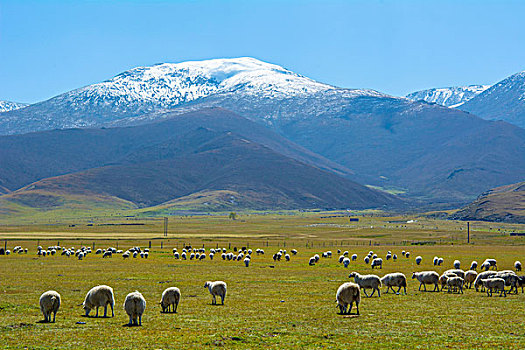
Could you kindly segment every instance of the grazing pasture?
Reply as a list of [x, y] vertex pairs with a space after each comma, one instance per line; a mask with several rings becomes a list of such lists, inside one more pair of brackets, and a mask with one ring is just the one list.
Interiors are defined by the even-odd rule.
[[[6, 237], [8, 250], [18, 245], [29, 249], [27, 253], [0, 256], [0, 343], [3, 348], [208, 348], [378, 348], [525, 348], [525, 293], [509, 294], [504, 298], [464, 288], [464, 294], [418, 291], [419, 283], [411, 278], [413, 271], [434, 270], [440, 273], [452, 268], [456, 258], [466, 270], [473, 259], [482, 263], [486, 258], [496, 258], [499, 270], [512, 269], [516, 260], [525, 261], [525, 237], [510, 237], [509, 232], [523, 232], [523, 226], [485, 223], [471, 223], [471, 245], [466, 245], [466, 223], [418, 218], [416, 223], [407, 224], [411, 217], [361, 217], [359, 222], [351, 223], [345, 217], [329, 217], [324, 213], [293, 215], [240, 215], [236, 221], [226, 216], [170, 218], [168, 237], [164, 238], [160, 220], [126, 220], [145, 225], [116, 225], [125, 219], [76, 222], [74, 227], [66, 221], [47, 224], [0, 226], [1, 248]], [[408, 279], [407, 295], [386, 294], [386, 287], [381, 287], [381, 297], [361, 295], [360, 315], [339, 315], [335, 299], [336, 291], [352, 271], [382, 276], [392, 272], [403, 272]], [[148, 248], [151, 242], [149, 257], [123, 259], [119, 253], [108, 259], [91, 252], [83, 260], [59, 255], [37, 257], [36, 246], [92, 247], [97, 248], [117, 247], [123, 250], [136, 246]], [[89, 289], [100, 284], [112, 286], [115, 296], [115, 318], [83, 317], [82, 303]], [[147, 301], [141, 327], [126, 327], [129, 318], [123, 308], [125, 296], [137, 289]], [[56, 290], [62, 297], [55, 323], [40, 323], [43, 318], [38, 302], [40, 295], [47, 290]], [[248, 268], [242, 261], [225, 261], [218, 254], [210, 261], [208, 249], [218, 247], [230, 248], [247, 246], [253, 250]], [[163, 291], [172, 286], [180, 288], [181, 298], [176, 313], [161, 313], [160, 299]], [[175, 260], [171, 249], [191, 244], [195, 248], [206, 247], [205, 260]], [[224, 305], [213, 305], [205, 281], [223, 280], [229, 285]], [[373, 269], [362, 260], [371, 250], [383, 260], [382, 269]], [[338, 261], [338, 249], [359, 255], [346, 269]], [[298, 249], [297, 255], [290, 254], [290, 260], [273, 261], [272, 255], [281, 249], [289, 251]], [[308, 260], [316, 254], [322, 256], [314, 266], [308, 266]], [[433, 259], [436, 255], [444, 259], [442, 266], [434, 266]], [[385, 259], [388, 250], [399, 257], [396, 261]], [[322, 252], [332, 251], [332, 257], [323, 258]], [[409, 259], [401, 255], [402, 250], [411, 252]], [[265, 255], [255, 254], [257, 248], [264, 249]], [[418, 256], [423, 257], [419, 266], [414, 259]]]

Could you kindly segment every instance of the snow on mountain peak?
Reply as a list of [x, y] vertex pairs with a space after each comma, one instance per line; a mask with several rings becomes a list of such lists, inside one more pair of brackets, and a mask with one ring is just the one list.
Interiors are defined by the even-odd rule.
[[440, 88], [436, 88], [414, 92], [407, 95], [406, 98], [413, 100], [423, 100], [430, 103], [434, 103], [449, 107], [457, 107], [488, 89], [491, 85], [470, 85], [468, 86], [450, 87]]
[[27, 106], [27, 104], [14, 102], [8, 101], [4, 101], [0, 100], [0, 113], [5, 112], [6, 112], [22, 108]]

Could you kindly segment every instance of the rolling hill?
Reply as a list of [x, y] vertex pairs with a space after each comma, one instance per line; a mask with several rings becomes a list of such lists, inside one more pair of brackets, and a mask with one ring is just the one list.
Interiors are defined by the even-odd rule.
[[[114, 203], [122, 203], [123, 207], [146, 207], [158, 205], [200, 192], [230, 191], [236, 194], [230, 202], [230, 208], [267, 209], [272, 208], [363, 208], [401, 205], [401, 201], [393, 196], [360, 185], [321, 167], [332, 163], [308, 152], [257, 124], [222, 109], [211, 109], [175, 117], [161, 122], [141, 126], [117, 128], [61, 130], [1, 137], [0, 144], [5, 151], [1, 155], [4, 166], [0, 171], [3, 185], [14, 191], [0, 198], [2, 202], [36, 207], [55, 208], [76, 198], [95, 199], [105, 198]], [[297, 155], [296, 160], [285, 154]], [[321, 166], [313, 166], [317, 161]], [[310, 164], [300, 159], [309, 160]]]
[[521, 182], [515, 184], [499, 187], [486, 192], [481, 195], [474, 201], [451, 216], [452, 219], [469, 220], [477, 220], [503, 222], [508, 222], [525, 224], [525, 182]]

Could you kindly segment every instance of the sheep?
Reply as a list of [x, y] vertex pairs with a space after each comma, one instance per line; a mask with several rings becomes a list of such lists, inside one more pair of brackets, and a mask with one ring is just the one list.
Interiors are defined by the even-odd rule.
[[442, 291], [447, 284], [447, 280], [452, 277], [456, 277], [458, 276], [452, 273], [446, 273], [446, 272], [440, 276], [439, 279], [439, 283], [441, 286], [440, 292], [441, 291]]
[[207, 281], [204, 286], [204, 288], [208, 288], [209, 291], [212, 296], [212, 305], [216, 305], [216, 296], [220, 296], [221, 298], [221, 304], [224, 305], [224, 299], [226, 295], [227, 287], [226, 283], [222, 281], [218, 281], [210, 282], [212, 281]]
[[402, 256], [405, 256], [406, 253], [405, 250], [402, 250], [402, 254], [401, 252]]
[[343, 265], [346, 269], [348, 267], [350, 263], [350, 259], [347, 257], [346, 256], [343, 260]]
[[438, 261], [439, 259], [436, 255], [433, 259], [433, 264], [434, 266], [438, 265]]
[[484, 291], [484, 287], [483, 284], [482, 279], [486, 279], [496, 275], [496, 272], [492, 271], [483, 271], [478, 274], [474, 282], [474, 286], [476, 291], [477, 292], [480, 287], [482, 292]]
[[[357, 311], [357, 315], [359, 315], [360, 292], [360, 288], [358, 284], [350, 282], [346, 282], [341, 285], [338, 289], [336, 293], [336, 302], [340, 310], [340, 314], [350, 314], [352, 309], [353, 304], [355, 301]], [[347, 311], [348, 305], [349, 307]]]
[[141, 326], [142, 324], [141, 319], [146, 307], [146, 300], [140, 292], [136, 291], [135, 292], [129, 293], [126, 297], [124, 302], [123, 307], [129, 317], [129, 321], [128, 326], [136, 325]]
[[477, 261], [472, 261], [471, 263], [470, 270], [474, 270], [475, 271], [477, 269], [478, 265]]
[[291, 259], [289, 254], [286, 254], [285, 256], [285, 260], [287, 261], [291, 261], [289, 260]]
[[349, 253], [348, 251], [344, 251], [343, 255], [346, 257], [350, 254]]
[[113, 290], [111, 287], [104, 285], [100, 285], [95, 287], [94, 287], [88, 292], [82, 305], [85, 311], [85, 317], [89, 316], [89, 314], [92, 308], [96, 308], [96, 317], [98, 317], [98, 308], [104, 306], [104, 317], [107, 317], [107, 306], [111, 305], [112, 317], [114, 317], [114, 297]]
[[497, 273], [494, 277], [495, 278], [501, 278], [505, 281], [505, 285], [511, 287], [509, 291], [510, 294], [515, 288], [515, 292], [517, 295], [518, 291], [518, 288], [517, 288], [519, 281], [518, 282], [519, 279], [517, 275], [514, 271], [506, 270]]
[[56, 314], [60, 306], [61, 301], [61, 297], [59, 293], [55, 291], [51, 290], [43, 293], [40, 297], [39, 302], [41, 311], [44, 317], [44, 322], [51, 322], [51, 313], [53, 313], [53, 323], [55, 322]]
[[525, 276], [518, 276], [518, 280], [517, 287], [521, 287], [522, 291], [522, 293], [524, 292], [525, 282]]
[[386, 260], [390, 260], [392, 257], [392, 256], [389, 252], [386, 256]]
[[174, 255], [174, 258], [178, 260], [179, 258], [180, 260], [180, 254], [177, 252], [176, 252], [172, 255]]
[[378, 256], [377, 254], [373, 254], [371, 258], [372, 258], [373, 261], [375, 259], [379, 257]]
[[314, 257], [315, 261], [318, 262], [320, 258], [318, 254], [315, 254]]
[[[404, 288], [404, 291], [405, 295], [407, 294], [406, 289], [407, 283], [406, 276], [402, 273], [389, 273], [384, 276], [380, 279], [382, 284], [387, 287], [386, 293], [388, 293], [389, 289], [392, 289], [392, 292], [399, 295], [402, 287]], [[393, 287], [398, 287], [398, 291], [396, 292], [395, 293]]]
[[444, 259], [443, 258], [439, 258], [438, 260], [438, 264], [436, 265], [440, 266], [444, 263]]
[[82, 260], [84, 257], [84, 253], [82, 252], [80, 252], [77, 257], [79, 259], [77, 260]]
[[249, 258], [245, 258], [244, 261], [245, 267], [249, 267], [250, 259]]
[[332, 256], [332, 252], [331, 251], [327, 251], [326, 253], [329, 258], [333, 257]]
[[487, 279], [482, 279], [483, 286], [486, 288], [488, 296], [492, 296], [492, 291], [493, 289], [501, 291], [500, 292], [500, 296], [503, 294], [504, 297], [506, 297], [505, 284], [505, 280], [501, 278], [489, 278]]
[[371, 265], [372, 269], [374, 269], [374, 267], [380, 267], [378, 268], [382, 269], [382, 265], [383, 261], [381, 258], [375, 258], [374, 260], [373, 258]]
[[146, 251], [144, 253], [144, 257], [146, 260], [149, 256], [149, 253], [150, 252]]
[[186, 260], [187, 259], [187, 255], [186, 252], [182, 252], [181, 255], [182, 260]]
[[451, 293], [453, 289], [455, 291], [453, 292], [459, 291], [457, 292], [463, 294], [463, 289], [464, 279], [456, 276], [457, 277], [450, 277], [448, 278], [446, 284], [447, 282], [448, 292]]
[[316, 257], [311, 257], [309, 260], [309, 266], [314, 266], [316, 261], [315, 258]]
[[364, 259], [365, 264], [369, 264], [370, 260], [370, 259], [367, 255]]
[[134, 257], [132, 258], [137, 258], [138, 254], [138, 252], [136, 251], [134, 251], [132, 256]]
[[421, 290], [421, 286], [425, 287], [424, 288], [424, 291], [426, 291], [426, 284], [434, 284], [434, 287], [435, 286], [433, 291], [439, 291], [439, 287], [438, 284], [439, 280], [439, 276], [437, 272], [433, 271], [424, 271], [420, 272], [413, 272], [412, 279], [416, 279], [420, 282], [419, 291]]
[[461, 265], [459, 260], [455, 260], [453, 264], [454, 268], [456, 269], [460, 269], [460, 265]]
[[213, 260], [214, 256], [214, 253], [212, 252], [210, 252], [209, 255], [210, 260]]
[[464, 279], [465, 275], [465, 272], [463, 270], [459, 269], [450, 269], [448, 270], [447, 270], [443, 273], [450, 273], [455, 274], [455, 275]]
[[356, 261], [357, 259], [357, 254], [353, 254], [351, 257], [352, 262], [353, 261]]
[[296, 255], [298, 251], [296, 249], [292, 249], [291, 252], [293, 255]]
[[130, 252], [128, 251], [127, 251], [122, 254], [123, 259], [126, 259], [130, 257]]
[[497, 263], [496, 259], [486, 259], [481, 266], [481, 269], [483, 269], [486, 271], [488, 271], [491, 267], [495, 270], [497, 270]]
[[405, 254], [405, 257], [408, 259], [410, 256], [410, 252], [407, 251]]
[[[349, 278], [353, 277], [355, 281], [363, 291], [367, 297], [372, 297], [376, 289], [380, 298], [380, 287], [382, 286], [381, 279], [376, 275], [361, 275], [357, 272], [353, 272], [349, 274]], [[371, 289], [373, 290], [370, 296], [365, 292], [367, 288]]]
[[476, 271], [472, 270], [469, 270], [465, 272], [465, 285], [469, 284], [468, 285], [469, 290], [470, 289], [472, 288], [472, 284], [475, 280], [478, 274]]
[[108, 251], [104, 252], [102, 257], [104, 258], [109, 257], [111, 258], [112, 256], [112, 251], [110, 250], [106, 250]]
[[396, 261], [398, 257], [397, 254], [393, 254], [392, 258], [394, 262], [395, 261]]
[[345, 256], [343, 255], [341, 255], [338, 260], [340, 264], [341, 263], [342, 263], [345, 258]]
[[515, 261], [514, 263], [514, 267], [516, 271], [516, 272], [520, 272], [522, 269], [522, 265], [520, 261]]
[[416, 264], [419, 265], [420, 265], [422, 261], [422, 257], [421, 256], [417, 256], [415, 259]]

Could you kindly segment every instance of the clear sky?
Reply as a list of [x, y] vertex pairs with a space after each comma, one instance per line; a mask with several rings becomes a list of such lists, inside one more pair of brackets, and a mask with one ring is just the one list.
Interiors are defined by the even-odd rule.
[[442, 0], [342, 1], [275, 1], [269, 0], [207, 1], [49, 1], [0, 0], [0, 99], [33, 103], [69, 90], [107, 79], [129, 68], [157, 63], [225, 57], [250, 56], [280, 65], [317, 80], [343, 87], [370, 88], [395, 95], [401, 95], [424, 88], [482, 83], [490, 84], [525, 68], [525, 1]]

